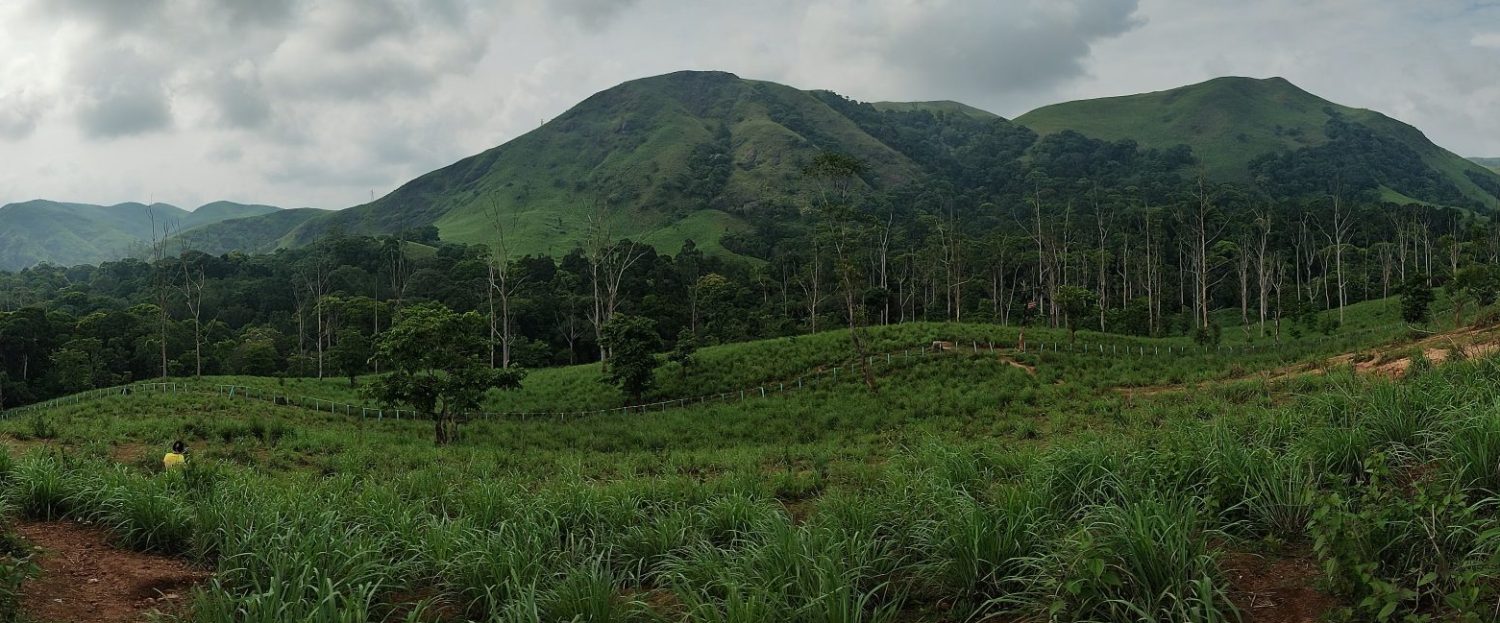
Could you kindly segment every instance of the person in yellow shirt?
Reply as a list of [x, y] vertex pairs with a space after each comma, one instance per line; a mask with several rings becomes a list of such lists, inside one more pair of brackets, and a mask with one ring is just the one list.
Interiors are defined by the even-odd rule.
[[185, 444], [180, 440], [173, 442], [171, 451], [164, 456], [163, 462], [165, 470], [169, 471], [180, 468], [185, 465]]

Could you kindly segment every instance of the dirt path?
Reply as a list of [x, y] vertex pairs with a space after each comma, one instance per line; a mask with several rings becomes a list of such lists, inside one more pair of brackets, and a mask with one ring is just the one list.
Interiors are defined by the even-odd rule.
[[1408, 353], [1420, 350], [1424, 358], [1433, 364], [1441, 364], [1448, 360], [1451, 354], [1461, 352], [1464, 357], [1490, 356], [1500, 350], [1500, 332], [1493, 329], [1478, 330], [1467, 328], [1438, 334], [1413, 342], [1389, 344], [1309, 362], [1303, 362], [1222, 379], [1206, 380], [1194, 383], [1128, 387], [1116, 387], [1116, 392], [1132, 397], [1146, 397], [1163, 394], [1181, 392], [1194, 388], [1256, 379], [1271, 383], [1286, 381], [1305, 376], [1325, 374], [1329, 371], [1352, 366], [1356, 373], [1391, 378], [1401, 378], [1413, 362]]
[[1254, 554], [1236, 553], [1225, 556], [1221, 563], [1231, 585], [1231, 599], [1244, 615], [1246, 623], [1314, 623], [1324, 620], [1325, 615], [1338, 605], [1338, 600], [1315, 589], [1321, 574], [1315, 560], [1309, 555], [1286, 558], [1263, 557]]
[[192, 585], [207, 579], [209, 574], [191, 567], [181, 559], [122, 550], [110, 544], [104, 531], [71, 522], [18, 523], [15, 531], [42, 552], [39, 558], [40, 575], [26, 582], [23, 588], [22, 609], [29, 619], [51, 623], [131, 623], [147, 620], [151, 612], [177, 612], [183, 609]]

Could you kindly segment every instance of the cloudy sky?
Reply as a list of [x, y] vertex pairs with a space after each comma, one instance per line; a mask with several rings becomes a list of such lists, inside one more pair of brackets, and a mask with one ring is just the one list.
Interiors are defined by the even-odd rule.
[[1436, 142], [1461, 154], [1500, 156], [1500, 1], [1466, 0], [853, 0], [6, 0], [0, 3], [0, 203], [37, 198], [103, 203], [155, 200], [190, 207], [216, 199], [341, 209], [389, 191], [410, 178], [525, 133], [588, 95], [626, 80], [682, 69], [719, 69], [805, 88], [829, 88], [860, 100], [957, 99], [1010, 117], [1054, 101], [1170, 88], [1220, 75], [1280, 76], [1336, 102], [1379, 110], [1424, 129]]

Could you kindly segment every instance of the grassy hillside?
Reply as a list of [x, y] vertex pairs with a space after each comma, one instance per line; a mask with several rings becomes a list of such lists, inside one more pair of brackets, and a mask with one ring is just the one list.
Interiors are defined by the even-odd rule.
[[[429, 423], [311, 410], [221, 394], [141, 392], [63, 406], [0, 421], [0, 495], [13, 514], [30, 521], [80, 519], [107, 529], [119, 546], [186, 557], [218, 573], [191, 595], [184, 621], [548, 620], [729, 622], [838, 621], [937, 623], [985, 620], [1024, 621], [1494, 620], [1499, 598], [1495, 492], [1500, 489], [1500, 361], [1476, 356], [1437, 367], [1415, 364], [1398, 380], [1313, 365], [1330, 350], [1291, 355], [1296, 377], [1234, 379], [1289, 354], [1287, 349], [1128, 358], [1079, 350], [1042, 353], [953, 352], [879, 369], [879, 396], [850, 376], [808, 390], [627, 416], [470, 422], [458, 443], [434, 450]], [[832, 333], [704, 349], [701, 379], [774, 377], [837, 363], [843, 335]], [[977, 325], [918, 325], [880, 330], [879, 348], [940, 336], [983, 338], [1002, 329]], [[181, 437], [191, 448], [185, 472], [159, 474], [163, 447]], [[1373, 306], [1351, 312], [1351, 323], [1397, 334], [1402, 328]], [[1179, 371], [1221, 371], [1225, 378], [1190, 390], [1168, 386]], [[1141, 344], [1134, 338], [1080, 333], [1080, 343]], [[1061, 332], [1027, 332], [1031, 340], [1057, 340]]]
[[680, 72], [626, 83], [593, 96], [539, 128], [505, 144], [417, 178], [377, 201], [304, 223], [283, 241], [302, 245], [333, 226], [349, 232], [391, 232], [416, 225], [436, 224], [445, 240], [486, 243], [492, 236], [492, 208], [514, 232], [521, 253], [563, 253], [577, 243], [591, 214], [606, 213], [619, 235], [646, 239], [663, 250], [675, 251], [687, 237], [711, 249], [725, 232], [737, 229], [760, 202], [796, 200], [802, 188], [799, 170], [819, 148], [854, 154], [873, 165], [867, 182], [879, 186], [910, 180], [918, 173], [917, 165], [808, 93], [777, 84], [745, 80], [722, 72]]
[[935, 113], [948, 113], [959, 114], [979, 119], [1000, 119], [1000, 117], [990, 112], [957, 102], [948, 100], [940, 100], [938, 101], [916, 102], [872, 102], [871, 105], [877, 110], [884, 112], [914, 112], [925, 111]]
[[266, 253], [274, 251], [289, 232], [307, 221], [327, 216], [329, 211], [311, 208], [296, 208], [275, 211], [264, 215], [226, 218], [189, 229], [178, 235], [177, 240], [189, 247], [215, 255], [236, 251], [251, 253]]
[[277, 212], [278, 208], [260, 205], [247, 205], [223, 201], [207, 204], [191, 212], [166, 204], [125, 203], [109, 206], [37, 200], [0, 206], [0, 270], [16, 270], [42, 262], [64, 265], [95, 263], [116, 259], [143, 250], [151, 237], [153, 218], [158, 230], [165, 225], [177, 232], [230, 219], [245, 218]]
[[1340, 106], [1305, 91], [1282, 78], [1261, 79], [1226, 77], [1164, 91], [1061, 103], [1043, 107], [1016, 118], [1015, 122], [1044, 135], [1069, 129], [1091, 137], [1110, 140], [1132, 139], [1144, 146], [1162, 148], [1183, 144], [1190, 146], [1209, 176], [1219, 180], [1246, 182], [1251, 179], [1250, 162], [1267, 154], [1316, 148], [1330, 141], [1325, 128], [1334, 113], [1346, 120], [1369, 127], [1381, 138], [1388, 138], [1414, 151], [1425, 165], [1470, 198], [1492, 208], [1500, 206], [1500, 197], [1479, 187], [1468, 172], [1500, 183], [1500, 177], [1431, 143], [1419, 130], [1374, 111]]

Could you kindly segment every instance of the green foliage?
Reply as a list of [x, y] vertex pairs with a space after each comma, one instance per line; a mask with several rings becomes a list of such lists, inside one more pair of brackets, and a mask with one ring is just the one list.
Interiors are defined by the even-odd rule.
[[0, 523], [0, 623], [20, 623], [21, 619], [21, 594], [22, 584], [37, 572], [37, 567], [31, 559], [32, 553], [25, 543], [12, 533], [4, 523]]
[[406, 405], [435, 420], [435, 442], [440, 445], [453, 441], [457, 433], [457, 419], [460, 415], [477, 409], [489, 388], [518, 388], [525, 373], [519, 369], [491, 369], [481, 359], [482, 345], [477, 328], [484, 320], [474, 313], [456, 314], [442, 305], [429, 303], [411, 306], [403, 310], [390, 330], [382, 334], [377, 347], [377, 354], [394, 369], [373, 383], [367, 393], [388, 405]]
[[1434, 299], [1433, 290], [1427, 285], [1426, 276], [1417, 275], [1410, 278], [1401, 288], [1400, 306], [1402, 319], [1409, 323], [1425, 323], [1431, 319], [1431, 306]]
[[1088, 316], [1096, 312], [1098, 299], [1095, 291], [1075, 286], [1064, 286], [1058, 289], [1058, 306], [1063, 312], [1066, 325], [1069, 331], [1070, 341], [1074, 338], [1078, 323], [1082, 321]]
[[[1068, 348], [1062, 329], [1028, 328], [1026, 339], [1060, 345], [1056, 351], [1006, 352], [1017, 330], [993, 325], [919, 324], [871, 328], [870, 347], [893, 361], [876, 369], [888, 391], [871, 398], [849, 374], [785, 393], [642, 414], [474, 422], [440, 456], [418, 436], [428, 422], [320, 411], [214, 393], [131, 393], [47, 409], [59, 438], [0, 468], [0, 495], [25, 516], [78, 518], [100, 523], [128, 547], [183, 553], [217, 571], [193, 596], [192, 620], [205, 622], [418, 620], [428, 615], [479, 621], [546, 620], [871, 621], [946, 620], [1234, 621], [1238, 576], [1220, 567], [1225, 554], [1283, 557], [1309, 539], [1349, 620], [1404, 620], [1486, 620], [1495, 616], [1496, 516], [1489, 487], [1500, 365], [1476, 356], [1400, 382], [1343, 375], [1312, 375], [1278, 384], [1222, 383], [1229, 376], [1290, 368], [1400, 336], [1399, 326], [1366, 333], [1390, 306], [1371, 302], [1346, 309], [1346, 329], [1332, 340], [1229, 353], [1245, 343], [1232, 331], [1221, 350], [1203, 352], [1184, 338], [1149, 340], [1080, 332], [1084, 347]], [[847, 364], [846, 331], [703, 348], [685, 379], [673, 369], [657, 371], [658, 392], [728, 389]], [[605, 405], [616, 399], [591, 365], [539, 371], [518, 392], [492, 392], [493, 405]], [[181, 436], [194, 450], [188, 469], [170, 474], [113, 462], [119, 449]], [[194, 388], [229, 381], [272, 392], [350, 400], [357, 394], [341, 379], [208, 378]], [[904, 349], [942, 338], [964, 344], [1000, 343], [1000, 353], [959, 348], [904, 360]], [[1192, 389], [1126, 399], [1118, 388], [1191, 383]], [[24, 417], [0, 421], [0, 434], [25, 433]], [[1162, 355], [1126, 355], [1130, 347], [1174, 346]], [[412, 305], [432, 326], [443, 313], [427, 305]], [[1002, 355], [1034, 367], [1036, 376], [1001, 360]]]
[[369, 367], [369, 362], [373, 354], [370, 342], [366, 337], [357, 330], [347, 329], [339, 332], [337, 338], [327, 353], [334, 367], [348, 377], [351, 386], [355, 386], [357, 376], [365, 372]]
[[660, 343], [652, 322], [645, 318], [617, 313], [604, 327], [601, 340], [603, 346], [609, 354], [603, 381], [619, 387], [622, 392], [636, 400], [641, 399], [654, 385], [654, 372], [660, 363], [654, 354]]

